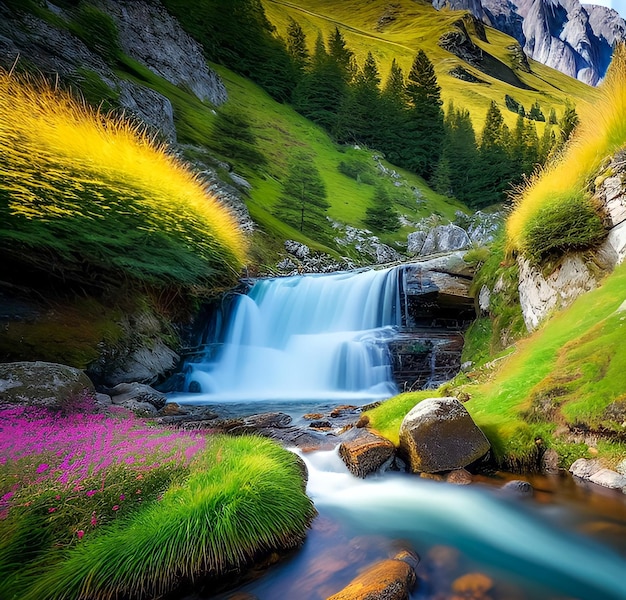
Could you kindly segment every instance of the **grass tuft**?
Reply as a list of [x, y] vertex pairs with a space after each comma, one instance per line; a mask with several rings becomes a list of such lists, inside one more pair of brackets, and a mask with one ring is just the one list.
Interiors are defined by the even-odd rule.
[[99, 113], [69, 95], [43, 82], [34, 82], [0, 70], [0, 152], [4, 156], [0, 171], [0, 252], [27, 262], [42, 270], [49, 270], [52, 263], [62, 276], [79, 280], [98, 279], [98, 273], [106, 272], [120, 279], [135, 279], [159, 285], [207, 286], [234, 280], [245, 260], [246, 242], [231, 214], [213, 198], [189, 169], [141, 129], [125, 119]]

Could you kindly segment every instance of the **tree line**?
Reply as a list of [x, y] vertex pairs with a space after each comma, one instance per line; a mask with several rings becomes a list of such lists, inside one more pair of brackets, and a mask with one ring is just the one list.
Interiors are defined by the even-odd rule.
[[392, 163], [423, 176], [437, 191], [457, 198], [475, 209], [505, 200], [506, 191], [544, 162], [569, 134], [577, 117], [572, 107], [568, 107], [559, 123], [552, 109], [540, 138], [534, 122], [546, 119], [537, 102], [527, 110], [511, 97], [505, 97], [505, 107], [518, 113], [516, 125], [511, 130], [505, 123], [501, 112], [495, 101], [490, 104], [480, 135], [475, 132], [470, 113], [463, 108], [451, 105], [444, 110], [434, 66], [424, 51], [419, 50], [406, 77], [395, 59], [383, 84], [375, 57], [369, 52], [362, 66], [357, 64], [354, 54], [337, 28], [325, 39], [319, 34], [311, 50], [302, 27], [293, 18], [288, 25], [286, 39], [281, 39], [267, 18], [260, 0], [235, 0], [225, 3], [214, 0], [198, 0], [193, 11], [180, 11], [181, 0], [164, 0], [166, 5], [177, 14], [188, 30], [202, 42], [208, 59], [219, 62], [248, 77], [260, 85], [277, 100], [292, 104], [298, 112], [320, 125], [339, 143], [354, 143], [378, 150]]

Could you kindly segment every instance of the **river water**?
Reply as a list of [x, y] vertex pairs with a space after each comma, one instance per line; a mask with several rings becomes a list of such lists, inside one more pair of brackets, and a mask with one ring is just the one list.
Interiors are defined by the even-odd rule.
[[[361, 480], [349, 474], [334, 451], [303, 455], [309, 471], [308, 492], [319, 512], [303, 548], [256, 579], [219, 598], [246, 598], [244, 592], [262, 600], [321, 600], [340, 590], [368, 564], [394, 555], [399, 548], [410, 548], [419, 553], [418, 582], [411, 599], [456, 600], [473, 596], [453, 595], [452, 582], [464, 575], [481, 572], [493, 580], [493, 587], [484, 600], [626, 600], [626, 495], [576, 483], [567, 476], [533, 479], [534, 497], [523, 499], [506, 496], [499, 488], [507, 475], [485, 478], [470, 486], [457, 486], [393, 472]], [[170, 398], [181, 404], [210, 404], [230, 409], [232, 415], [282, 409], [296, 416], [336, 403], [364, 404], [396, 394], [386, 344], [398, 331], [400, 312], [396, 269], [383, 271], [259, 280], [247, 294], [236, 297], [215, 325], [205, 354], [186, 364], [186, 390]], [[217, 597], [213, 590], [203, 590], [192, 597], [198, 600]]]

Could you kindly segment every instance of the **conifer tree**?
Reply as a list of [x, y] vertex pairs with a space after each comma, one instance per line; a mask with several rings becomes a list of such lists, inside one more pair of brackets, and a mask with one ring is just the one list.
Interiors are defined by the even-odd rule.
[[377, 185], [371, 205], [366, 210], [366, 216], [364, 220], [365, 224], [371, 229], [377, 232], [382, 233], [396, 231], [400, 225], [397, 212], [394, 209], [391, 197], [387, 189], [384, 185]]
[[369, 52], [362, 68], [357, 72], [352, 85], [349, 89], [342, 107], [339, 122], [341, 129], [337, 135], [339, 141], [354, 141], [371, 147], [378, 139], [377, 135], [382, 126], [382, 111], [379, 84], [380, 78], [376, 62], [371, 52]]
[[556, 145], [556, 137], [550, 123], [545, 126], [542, 136], [539, 141], [538, 152], [538, 163], [542, 165], [545, 164], [548, 159], [551, 155], [553, 149]]
[[438, 83], [433, 65], [423, 50], [419, 50], [415, 58], [406, 83], [406, 92], [411, 108], [409, 112], [408, 128], [412, 138], [410, 153], [406, 158], [408, 167], [426, 178], [430, 178], [442, 152], [444, 132], [441, 93], [441, 89]]
[[291, 18], [287, 29], [287, 49], [299, 76], [304, 72], [310, 61], [310, 55], [307, 47], [306, 36], [302, 28], [298, 22]]
[[326, 188], [321, 176], [313, 161], [312, 157], [302, 152], [297, 152], [291, 156], [288, 165], [288, 172], [282, 183], [281, 194], [275, 212], [279, 218], [307, 235], [313, 236], [317, 239], [324, 239], [329, 237], [329, 228], [326, 217], [326, 212], [330, 205], [327, 200]]
[[342, 73], [346, 84], [350, 83], [356, 71], [356, 66], [354, 62], [354, 53], [348, 48], [343, 36], [337, 27], [329, 37], [328, 44], [328, 53], [330, 57], [336, 64]]
[[404, 166], [403, 159], [408, 153], [406, 149], [407, 143], [407, 98], [404, 77], [402, 70], [393, 58], [388, 77], [381, 94], [381, 110], [384, 115], [384, 125], [377, 133], [377, 147], [384, 151], [387, 157], [392, 163]]
[[579, 121], [579, 119], [574, 106], [573, 106], [567, 102], [563, 115], [559, 121], [560, 135], [560, 145], [562, 146], [568, 140]]

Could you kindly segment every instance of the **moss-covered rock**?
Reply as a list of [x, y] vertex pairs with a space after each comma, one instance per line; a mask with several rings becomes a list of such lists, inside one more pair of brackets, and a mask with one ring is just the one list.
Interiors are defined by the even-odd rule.
[[0, 402], [16, 404], [38, 405], [55, 408], [66, 408], [73, 404], [80, 403], [80, 399], [90, 396], [95, 397], [95, 390], [92, 382], [81, 370], [63, 365], [37, 361], [39, 362], [17, 362], [0, 364]]

